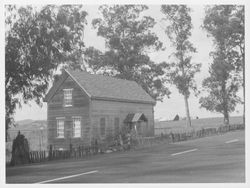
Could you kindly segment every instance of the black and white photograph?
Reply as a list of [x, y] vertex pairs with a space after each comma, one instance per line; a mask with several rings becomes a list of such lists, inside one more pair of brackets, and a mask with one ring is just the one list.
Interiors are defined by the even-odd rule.
[[249, 16], [249, 9], [247, 1], [188, 1], [100, 1], [46, 1], [42, 2], [34, 1], [7, 1], [2, 4], [2, 44], [3, 54], [1, 67], [2, 147], [1, 158], [3, 158], [1, 182], [6, 186], [16, 186], [26, 184], [45, 184], [49, 186], [68, 184], [83, 186], [121, 186], [172, 186], [181, 184], [181, 186], [227, 186], [247, 187], [248, 179], [247, 158], [249, 149], [247, 127], [247, 88], [247, 72], [245, 60], [248, 56], [245, 52], [245, 35], [249, 30], [245, 29]]

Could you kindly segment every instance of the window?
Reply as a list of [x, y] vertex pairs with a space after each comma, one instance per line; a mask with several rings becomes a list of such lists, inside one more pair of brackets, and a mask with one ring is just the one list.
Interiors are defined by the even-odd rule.
[[115, 118], [114, 121], [114, 130], [116, 136], [119, 132], [119, 118]]
[[73, 137], [81, 137], [81, 117], [73, 117]]
[[64, 91], [64, 105], [65, 107], [70, 106], [72, 106], [72, 90], [74, 89], [66, 89], [62, 90]]
[[101, 136], [105, 136], [105, 118], [101, 118], [100, 121], [100, 132]]
[[64, 138], [64, 118], [57, 118], [57, 138]]

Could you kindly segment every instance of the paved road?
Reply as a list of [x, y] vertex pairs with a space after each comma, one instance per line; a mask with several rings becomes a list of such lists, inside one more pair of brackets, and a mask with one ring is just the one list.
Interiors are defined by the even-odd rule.
[[40, 164], [6, 168], [6, 183], [190, 183], [217, 183], [222, 182], [226, 183], [233, 182], [245, 182], [245, 131], [237, 131], [218, 136], [207, 137], [199, 139], [170, 144], [161, 144], [156, 146], [135, 151], [107, 154], [95, 156], [88, 159], [83, 159], [75, 161], [63, 161], [51, 162]]

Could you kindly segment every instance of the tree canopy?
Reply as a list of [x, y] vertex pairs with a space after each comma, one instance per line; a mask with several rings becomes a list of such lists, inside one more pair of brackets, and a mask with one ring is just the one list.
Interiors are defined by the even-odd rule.
[[105, 40], [105, 52], [101, 52], [93, 47], [86, 49], [85, 54], [85, 59], [91, 69], [96, 72], [100, 71], [104, 74], [106, 74], [120, 78], [135, 81], [142, 86], [145, 91], [150, 94], [153, 98], [161, 100], [165, 95], [169, 95], [169, 91], [164, 83], [166, 82], [164, 69], [168, 69], [166, 63], [159, 63], [157, 64], [151, 60], [147, 53], [157, 51], [163, 49], [162, 44], [155, 33], [151, 31], [156, 23], [152, 17], [146, 16], [142, 16], [142, 13], [149, 8], [144, 5], [111, 5], [113, 6], [104, 5], [99, 7], [102, 17], [94, 19], [92, 22], [93, 27], [97, 30], [97, 35], [103, 37]]
[[52, 72], [57, 69], [58, 65], [65, 63], [74, 62], [70, 64], [75, 67], [81, 66], [79, 60], [83, 50], [84, 44], [82, 40], [87, 13], [82, 10], [82, 6], [78, 5], [65, 5], [61, 6], [47, 5], [38, 10], [31, 6], [21, 7], [18, 8], [13, 5], [5, 5], [5, 24], [6, 28], [5, 35], [5, 85], [6, 103], [5, 107], [6, 113], [6, 131], [13, 122], [13, 115], [18, 104], [21, 105], [21, 101], [26, 103], [34, 98], [37, 104], [41, 104], [42, 97], [47, 89], [50, 79], [52, 79]]
[[244, 6], [238, 5], [216, 5], [214, 6], [207, 6], [205, 10], [205, 14], [206, 14], [205, 18], [203, 22], [203, 27], [208, 33], [210, 37], [212, 37], [215, 47], [222, 45], [227, 46], [227, 56], [231, 58], [230, 63], [235, 67], [235, 71], [239, 71], [241, 74], [244, 67], [244, 56], [245, 52], [244, 33], [244, 23], [245, 25], [244, 16]]

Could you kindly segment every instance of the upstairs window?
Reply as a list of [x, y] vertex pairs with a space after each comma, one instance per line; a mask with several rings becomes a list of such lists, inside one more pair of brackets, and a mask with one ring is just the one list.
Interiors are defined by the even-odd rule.
[[57, 120], [57, 138], [64, 138], [64, 118], [57, 118], [56, 122]]
[[73, 137], [77, 138], [80, 137], [81, 137], [81, 117], [73, 117]]
[[72, 93], [73, 89], [65, 89], [63, 90], [64, 94], [64, 105], [65, 107], [72, 106]]
[[105, 136], [105, 125], [106, 127], [105, 122], [105, 118], [101, 118], [100, 121], [100, 134], [101, 136]]

